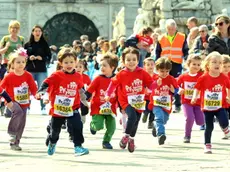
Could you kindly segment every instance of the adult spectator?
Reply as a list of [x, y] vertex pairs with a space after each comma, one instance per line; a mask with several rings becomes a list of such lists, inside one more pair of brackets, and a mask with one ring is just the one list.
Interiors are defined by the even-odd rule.
[[220, 15], [222, 16], [218, 16], [215, 21], [216, 30], [215, 34], [211, 35], [209, 39], [208, 49], [207, 47], [208, 54], [214, 51], [220, 52], [218, 53], [222, 54], [225, 54], [230, 55], [230, 35], [230, 20], [228, 16]]
[[[185, 34], [181, 33], [177, 31], [177, 26], [176, 22], [172, 19], [168, 19], [166, 22], [166, 29], [167, 33], [162, 35], [159, 39], [159, 40], [156, 47], [156, 60], [161, 57], [165, 56], [169, 58], [171, 60], [172, 64], [172, 70], [170, 71], [170, 75], [174, 76], [175, 78], [179, 76], [180, 75], [182, 71], [182, 67], [183, 59], [187, 60], [188, 52], [189, 48], [188, 47]], [[175, 96], [175, 108], [174, 113], [180, 112], [181, 108], [180, 96], [178, 94], [176, 95]]]
[[198, 19], [195, 17], [190, 17], [189, 19], [188, 17], [187, 23], [188, 24], [186, 24], [189, 30], [190, 30], [194, 27], [197, 27], [198, 25]]
[[[37, 25], [35, 25], [32, 30], [31, 36], [30, 37], [29, 42], [26, 43], [24, 47], [27, 49], [28, 57], [29, 55], [27, 62], [26, 69], [32, 74], [34, 79], [37, 83], [38, 87], [40, 87], [40, 86], [43, 81], [47, 76], [47, 68], [46, 64], [49, 63], [49, 62], [51, 58], [51, 52], [47, 42], [46, 41], [43, 36], [43, 31], [41, 27]], [[43, 103], [42, 99], [40, 100], [41, 108], [41, 113], [45, 115], [46, 113], [45, 106]]]
[[82, 43], [82, 45], [85, 41], [89, 41], [89, 39], [88, 35], [82, 35], [80, 38], [80, 39]]
[[187, 39], [187, 43], [190, 50], [192, 53], [192, 49], [195, 41], [198, 36], [199, 32], [199, 28], [197, 27], [193, 27], [190, 31], [190, 32]]
[[20, 25], [19, 21], [15, 20], [11, 20], [13, 21], [10, 21], [8, 29], [9, 33], [10, 34], [5, 36], [1, 39], [0, 46], [0, 53], [3, 57], [3, 62], [2, 62], [4, 67], [5, 67], [6, 69], [9, 58], [9, 54], [13, 52], [15, 50], [21, 47], [23, 47], [24, 43], [24, 38], [21, 36], [19, 36], [20, 26]]
[[196, 39], [194, 45], [194, 47], [193, 52], [196, 53], [206, 54], [206, 52], [208, 45], [208, 37], [209, 39], [208, 31], [208, 27], [205, 25], [201, 25], [199, 28], [199, 34], [200, 34]]

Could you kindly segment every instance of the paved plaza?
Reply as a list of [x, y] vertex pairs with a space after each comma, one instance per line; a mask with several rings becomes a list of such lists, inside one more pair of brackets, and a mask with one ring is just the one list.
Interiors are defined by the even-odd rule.
[[122, 151], [119, 147], [119, 142], [122, 135], [122, 130], [118, 121], [116, 132], [111, 143], [115, 148], [112, 150], [103, 150], [101, 144], [104, 131], [99, 132], [94, 136], [90, 134], [89, 128], [90, 116], [87, 117], [87, 122], [84, 127], [85, 147], [89, 148], [90, 154], [85, 156], [75, 157], [73, 152], [73, 143], [68, 142], [68, 134], [66, 130], [63, 130], [60, 136], [60, 139], [57, 145], [56, 153], [52, 156], [47, 156], [47, 147], [45, 146], [46, 130], [46, 126], [50, 118], [49, 116], [45, 116], [39, 115], [38, 102], [33, 102], [31, 111], [28, 116], [25, 131], [21, 142], [22, 152], [16, 152], [9, 149], [8, 140], [8, 136], [6, 132], [7, 126], [9, 120], [4, 117], [0, 117], [0, 172], [11, 172], [15, 171], [52, 172], [93, 171], [99, 172], [128, 171], [176, 171], [191, 171], [195, 172], [202, 171], [208, 172], [213, 171], [229, 171], [230, 167], [230, 140], [221, 140], [222, 133], [218, 124], [215, 124], [215, 130], [213, 134], [213, 155], [208, 155], [203, 153], [203, 131], [200, 131], [198, 126], [194, 126], [194, 130], [190, 144], [183, 144], [183, 133], [184, 119], [183, 114], [171, 114], [167, 129], [167, 139], [165, 145], [159, 146], [156, 138], [152, 138], [151, 131], [147, 129], [147, 124], [140, 123], [139, 129], [135, 141], [137, 150], [133, 153], [129, 153], [127, 149]]

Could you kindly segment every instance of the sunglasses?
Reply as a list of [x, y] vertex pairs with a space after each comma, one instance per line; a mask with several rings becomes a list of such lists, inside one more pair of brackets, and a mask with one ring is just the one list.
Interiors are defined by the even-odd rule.
[[207, 32], [204, 30], [200, 30], [202, 31], [198, 31], [201, 33]]
[[221, 23], [215, 23], [215, 26], [223, 26], [224, 22], [219, 22]]

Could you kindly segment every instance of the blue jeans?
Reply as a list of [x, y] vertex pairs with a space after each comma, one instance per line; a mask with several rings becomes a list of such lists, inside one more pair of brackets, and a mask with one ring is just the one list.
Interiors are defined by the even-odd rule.
[[155, 116], [155, 125], [157, 133], [157, 136], [165, 135], [165, 126], [164, 126], [167, 122], [169, 118], [169, 114], [163, 110], [164, 109], [158, 106], [156, 106], [153, 108], [153, 112]]
[[[34, 79], [37, 83], [38, 89], [40, 87], [42, 83], [47, 77], [47, 72], [31, 72], [32, 75]], [[43, 104], [43, 99], [40, 100], [41, 109], [44, 109], [45, 108], [45, 104]]]
[[147, 54], [147, 51], [144, 49], [139, 49], [139, 60], [138, 67], [143, 67], [143, 62]]

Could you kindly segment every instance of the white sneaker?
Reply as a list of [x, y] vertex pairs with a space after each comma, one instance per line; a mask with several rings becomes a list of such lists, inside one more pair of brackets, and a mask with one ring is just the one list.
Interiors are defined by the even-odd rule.
[[11, 135], [10, 133], [9, 137], [10, 135], [10, 140], [9, 138], [10, 143], [15, 143], [16, 141], [16, 135]]
[[42, 115], [47, 115], [47, 113], [45, 109], [42, 109], [41, 112]]

